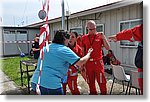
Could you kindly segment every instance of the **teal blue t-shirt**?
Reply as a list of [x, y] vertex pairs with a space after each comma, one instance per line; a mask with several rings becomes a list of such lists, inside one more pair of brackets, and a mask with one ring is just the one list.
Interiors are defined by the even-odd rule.
[[[63, 77], [67, 75], [67, 73], [70, 63], [71, 65], [77, 62], [80, 58], [81, 57], [79, 57], [69, 48], [63, 45], [59, 44], [58, 44], [53, 43], [49, 45], [49, 52], [46, 52], [46, 50], [44, 47], [44, 53], [43, 64], [42, 71], [41, 75], [40, 86], [51, 89], [55, 89], [63, 87], [62, 86], [62, 81]], [[32, 82], [36, 84], [38, 83], [38, 79], [40, 68], [40, 64], [41, 60], [39, 58], [38, 60], [38, 64], [36, 69], [32, 77], [31, 83]]]

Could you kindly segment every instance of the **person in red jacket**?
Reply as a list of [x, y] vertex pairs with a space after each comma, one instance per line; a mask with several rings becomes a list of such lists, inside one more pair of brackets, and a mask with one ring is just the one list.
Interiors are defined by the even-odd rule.
[[82, 35], [79, 34], [77, 38], [77, 43], [81, 48], [82, 42]]
[[[77, 83], [78, 71], [79, 69], [78, 68], [74, 66], [70, 66], [68, 71], [68, 75], [67, 82], [69, 88], [73, 96], [74, 95], [80, 95], [80, 92], [77, 86], [78, 86]], [[81, 47], [77, 44], [77, 40], [78, 34], [77, 32], [73, 32], [70, 34], [70, 38], [68, 47], [80, 57], [82, 57], [82, 51]], [[66, 84], [64, 84], [64, 91], [66, 95]]]
[[117, 59], [115, 56], [111, 56], [110, 59], [110, 64], [116, 65], [120, 65], [122, 63], [118, 60]]
[[95, 81], [96, 79], [100, 88], [101, 94], [105, 95], [106, 93], [107, 95], [107, 91], [106, 82], [107, 82], [104, 74], [104, 67], [102, 51], [102, 46], [103, 46], [108, 50], [110, 50], [110, 46], [108, 40], [107, 40], [105, 35], [103, 34], [105, 33], [98, 33], [96, 30], [96, 25], [94, 21], [92, 20], [90, 20], [88, 21], [86, 26], [88, 30], [88, 34], [83, 35], [82, 38], [82, 45], [83, 55], [87, 54], [89, 48], [93, 48], [93, 53], [92, 51], [91, 56], [90, 58], [85, 65], [87, 78], [87, 82], [89, 86], [90, 91], [90, 95], [96, 95], [97, 93], [97, 91], [95, 85]]
[[113, 51], [112, 50], [108, 50], [108, 52], [106, 56], [106, 61], [107, 65], [110, 65], [110, 59], [113, 55], [114, 57]]
[[[109, 39], [115, 41], [116, 42], [117, 41], [124, 40], [128, 40], [132, 42], [135, 41], [140, 41], [138, 42], [143, 41], [143, 24], [139, 24], [141, 25], [138, 25], [133, 28], [124, 30], [116, 34], [109, 37]], [[143, 68], [138, 68], [139, 77], [138, 80], [142, 95], [143, 93]]]

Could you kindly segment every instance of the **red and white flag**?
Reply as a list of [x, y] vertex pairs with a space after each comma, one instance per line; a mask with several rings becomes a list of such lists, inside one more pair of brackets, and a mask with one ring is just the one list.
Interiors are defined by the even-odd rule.
[[36, 93], [37, 95], [41, 94], [40, 89], [40, 84], [42, 72], [43, 61], [44, 55], [44, 47], [46, 47], [46, 52], [49, 52], [49, 45], [48, 47], [49, 41], [49, 34], [50, 36], [49, 31], [48, 19], [49, 5], [49, 0], [46, 0], [46, 1], [43, 6], [43, 10], [44, 10], [46, 5], [47, 5], [47, 11], [46, 24], [44, 24], [44, 25], [40, 27], [40, 35], [39, 40], [40, 54], [40, 70], [38, 78], [38, 83], [36, 87]]

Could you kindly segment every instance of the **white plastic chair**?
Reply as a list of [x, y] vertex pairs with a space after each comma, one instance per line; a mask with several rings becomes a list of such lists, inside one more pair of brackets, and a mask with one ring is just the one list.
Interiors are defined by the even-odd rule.
[[124, 82], [128, 82], [127, 89], [126, 88], [126, 93], [124, 94], [127, 94], [128, 89], [130, 82], [130, 75], [126, 75], [123, 67], [119, 65], [112, 65], [113, 74], [114, 78], [113, 81], [110, 92], [111, 95], [113, 87], [115, 80], [115, 79], [119, 81], [122, 81], [123, 89], [123, 93], [124, 91]]
[[130, 93], [131, 88], [135, 88], [136, 90], [136, 96], [137, 94], [137, 89], [139, 93], [140, 96], [140, 87], [138, 81], [138, 71], [133, 71], [132, 69], [131, 74], [131, 78], [130, 82], [129, 95]]

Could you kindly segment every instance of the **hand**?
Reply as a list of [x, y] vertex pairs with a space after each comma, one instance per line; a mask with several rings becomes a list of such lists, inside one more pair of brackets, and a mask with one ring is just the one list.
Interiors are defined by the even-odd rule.
[[105, 39], [105, 36], [103, 32], [98, 32], [98, 35], [103, 39]]
[[91, 53], [93, 50], [93, 48], [90, 48], [88, 51], [88, 53]]
[[111, 40], [109, 41], [113, 41], [116, 42], [117, 40], [116, 35], [112, 35], [112, 36], [107, 37]]
[[86, 70], [84, 66], [82, 69], [82, 72], [85, 72]]

